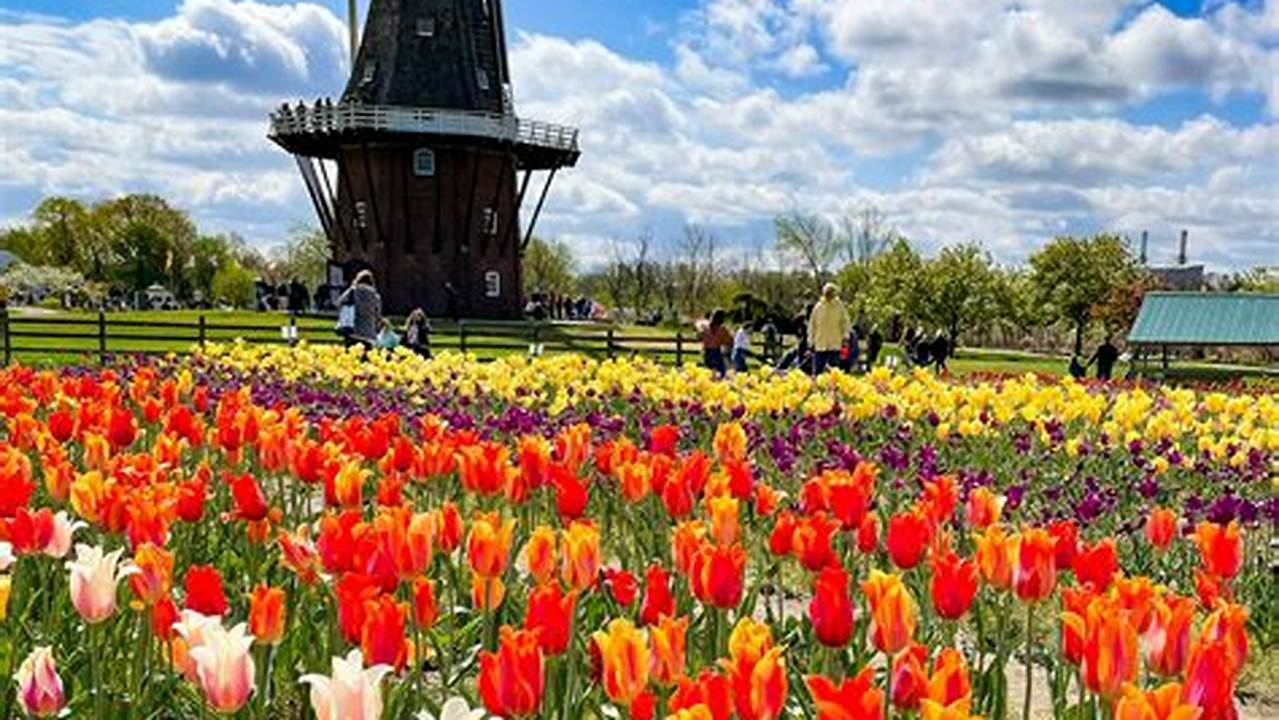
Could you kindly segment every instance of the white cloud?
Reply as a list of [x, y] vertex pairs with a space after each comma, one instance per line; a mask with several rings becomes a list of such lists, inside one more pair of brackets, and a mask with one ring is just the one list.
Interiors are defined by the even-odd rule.
[[[672, 238], [683, 221], [710, 224], [726, 239], [725, 256], [743, 257], [767, 235], [769, 218], [794, 206], [832, 214], [876, 204], [909, 236], [927, 248], [979, 239], [1002, 261], [1018, 260], [1052, 234], [1109, 229], [1173, 237], [1182, 226], [1192, 230], [1192, 247], [1218, 265], [1241, 266], [1270, 260], [1279, 241], [1279, 130], [1272, 119], [1244, 127], [1219, 119], [1205, 102], [1202, 116], [1167, 129], [1120, 120], [1117, 111], [1175, 88], [1202, 91], [1220, 99], [1243, 93], [1262, 94], [1279, 115], [1279, 25], [1273, 0], [1261, 8], [1216, 7], [1204, 18], [1183, 18], [1126, 0], [1022, 0], [867, 2], [863, 0], [706, 0], [670, 34], [670, 64], [627, 57], [594, 40], [573, 40], [511, 29], [515, 98], [520, 115], [581, 126], [583, 155], [577, 168], [559, 174], [538, 230], [569, 242], [586, 268], [607, 259], [607, 238], [629, 238], [646, 225]], [[238, 230], [263, 244], [277, 241], [294, 220], [311, 218], [311, 208], [289, 158], [265, 138], [266, 113], [283, 99], [340, 93], [346, 70], [342, 23], [326, 7], [250, 0], [185, 0], [169, 18], [147, 24], [102, 20], [78, 23], [0, 14], [0, 187], [22, 195], [62, 191], [91, 197], [142, 190], [164, 193], [216, 230]], [[874, 164], [900, 167], [886, 179]]]

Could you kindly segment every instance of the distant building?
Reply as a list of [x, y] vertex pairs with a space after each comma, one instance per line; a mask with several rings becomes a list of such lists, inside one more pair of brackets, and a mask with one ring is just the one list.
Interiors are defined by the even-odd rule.
[[1163, 267], [1149, 266], [1145, 269], [1153, 276], [1160, 279], [1164, 288], [1168, 290], [1181, 291], [1197, 291], [1205, 289], [1206, 285], [1205, 267], [1201, 265], [1186, 265], [1184, 266], [1167, 266]]

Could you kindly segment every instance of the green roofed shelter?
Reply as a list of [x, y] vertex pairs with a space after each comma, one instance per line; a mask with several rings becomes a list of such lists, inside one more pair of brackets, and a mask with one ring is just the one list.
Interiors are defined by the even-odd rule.
[[1146, 294], [1127, 341], [1133, 348], [1209, 346], [1279, 347], [1279, 294], [1208, 292], [1169, 292], [1155, 291]]

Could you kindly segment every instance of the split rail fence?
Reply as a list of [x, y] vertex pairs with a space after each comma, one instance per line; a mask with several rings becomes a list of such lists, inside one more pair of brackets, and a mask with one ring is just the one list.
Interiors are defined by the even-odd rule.
[[[103, 362], [117, 355], [182, 355], [208, 343], [228, 343], [239, 339], [248, 344], [285, 345], [303, 341], [313, 345], [342, 345], [342, 339], [333, 331], [334, 317], [317, 315], [262, 315], [262, 323], [226, 322], [215, 316], [200, 315], [194, 320], [137, 320], [106, 313], [74, 317], [17, 315], [0, 309], [0, 347], [5, 365], [27, 358], [48, 359], [58, 356]], [[451, 350], [473, 353], [482, 359], [511, 354], [547, 354], [573, 352], [599, 358], [643, 356], [662, 362], [679, 364], [700, 359], [700, 343], [692, 331], [645, 330], [604, 324], [462, 320], [458, 321], [434, 321], [429, 343], [433, 351]]]

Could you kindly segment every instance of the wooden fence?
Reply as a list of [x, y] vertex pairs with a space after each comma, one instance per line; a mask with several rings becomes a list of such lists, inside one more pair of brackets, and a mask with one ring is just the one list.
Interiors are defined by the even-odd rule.
[[[0, 309], [0, 340], [5, 365], [25, 357], [80, 356], [105, 362], [113, 355], [130, 354], [156, 355], [189, 353], [192, 348], [210, 343], [240, 340], [252, 344], [288, 345], [302, 340], [315, 345], [338, 345], [343, 343], [333, 329], [334, 317], [316, 315], [262, 315], [263, 323], [220, 322], [217, 316], [200, 315], [193, 321], [132, 319], [107, 313], [77, 317], [17, 315]], [[693, 331], [631, 328], [625, 329], [609, 324], [462, 320], [434, 321], [429, 343], [433, 351], [450, 350], [474, 353], [482, 359], [509, 354], [580, 353], [597, 358], [640, 356], [677, 364], [700, 359], [701, 346]], [[768, 348], [766, 355], [773, 356], [777, 348]]]

